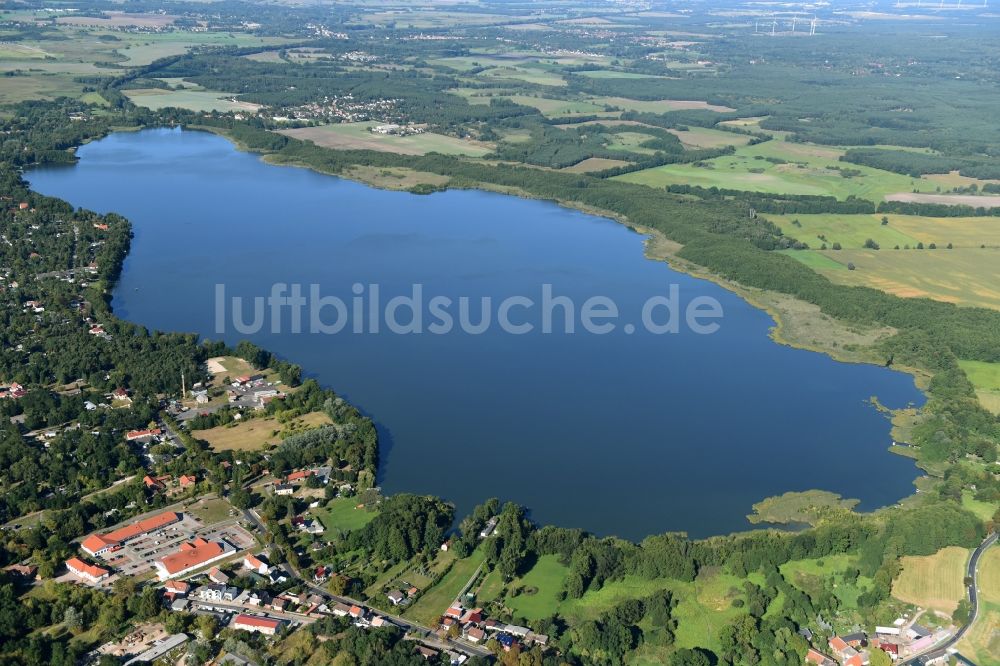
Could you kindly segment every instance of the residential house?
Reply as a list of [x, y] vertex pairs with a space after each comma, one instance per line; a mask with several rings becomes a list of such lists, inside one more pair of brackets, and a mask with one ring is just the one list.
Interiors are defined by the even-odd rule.
[[387, 595], [388, 600], [394, 605], [398, 605], [405, 599], [405, 595], [401, 591], [397, 590], [391, 590]]
[[208, 576], [209, 579], [216, 583], [223, 584], [228, 584], [231, 577], [216, 566], [209, 571]]
[[243, 560], [243, 567], [260, 575], [265, 575], [269, 572], [271, 567], [259, 557], [252, 554], [246, 554]]

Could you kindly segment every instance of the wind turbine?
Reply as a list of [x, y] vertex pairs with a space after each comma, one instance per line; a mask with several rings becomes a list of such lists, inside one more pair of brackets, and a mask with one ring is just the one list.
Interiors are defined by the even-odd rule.
[[810, 27], [810, 36], [816, 35], [817, 18], [814, 16], [811, 22]]
[[774, 36], [775, 35], [776, 27], [776, 20], [772, 22], [772, 23], [771, 35]]

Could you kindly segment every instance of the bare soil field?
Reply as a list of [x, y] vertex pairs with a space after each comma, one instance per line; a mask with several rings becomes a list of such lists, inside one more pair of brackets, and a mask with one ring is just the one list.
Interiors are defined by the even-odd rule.
[[1000, 196], [965, 195], [932, 194], [924, 193], [898, 193], [885, 196], [886, 201], [896, 201], [912, 203], [924, 203], [954, 205], [964, 205], [987, 208], [1000, 207]]

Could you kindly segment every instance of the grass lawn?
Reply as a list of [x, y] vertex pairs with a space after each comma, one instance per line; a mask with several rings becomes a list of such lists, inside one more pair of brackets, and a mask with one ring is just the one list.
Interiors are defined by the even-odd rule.
[[958, 603], [965, 595], [963, 582], [970, 550], [957, 547], [947, 547], [930, 556], [908, 556], [901, 559], [902, 571], [893, 584], [892, 593], [894, 597], [904, 602], [949, 613], [954, 611]]
[[[761, 144], [738, 147], [735, 153], [699, 163], [666, 165], [619, 176], [622, 180], [659, 187], [677, 183], [729, 189], [789, 194], [825, 195], [843, 199], [852, 194], [862, 198], [878, 201], [888, 194], [916, 189], [933, 190], [932, 184], [905, 176], [867, 167], [839, 162], [839, 157], [845, 152], [838, 148], [773, 140]], [[850, 169], [851, 177], [843, 177], [844, 169]]]
[[959, 364], [974, 386], [978, 397], [983, 406], [996, 414], [1000, 414], [1000, 363], [960, 360]]
[[456, 561], [448, 573], [444, 575], [438, 583], [422, 594], [415, 604], [404, 612], [404, 617], [432, 627], [457, 597], [484, 559], [484, 552], [482, 548], [477, 548], [469, 557]]
[[348, 497], [332, 499], [325, 507], [313, 509], [314, 514], [325, 528], [324, 538], [328, 540], [340, 535], [363, 527], [376, 517], [378, 511], [370, 511], [366, 508], [357, 508], [357, 499]]
[[925, 297], [966, 306], [974, 306], [1000, 309], [1000, 249], [958, 248], [951, 250], [939, 248], [934, 250], [864, 250], [820, 251], [828, 258], [845, 266], [849, 263], [856, 265], [856, 270], [848, 271], [840, 269], [820, 271], [832, 280], [841, 284], [869, 286], [903, 297]]
[[275, 417], [250, 419], [231, 425], [218, 426], [207, 430], [195, 430], [191, 432], [193, 437], [206, 441], [215, 451], [230, 450], [256, 450], [280, 443], [282, 439], [281, 435], [313, 428], [333, 423], [325, 412], [311, 412], [286, 423], [279, 423]]
[[231, 100], [231, 93], [203, 90], [166, 90], [154, 88], [123, 91], [129, 98], [133, 102], [137, 105], [156, 110], [168, 107], [174, 107], [188, 109], [194, 111], [255, 111], [261, 107], [256, 104]]
[[207, 525], [222, 522], [232, 518], [230, 512], [233, 508], [226, 499], [219, 498], [205, 499], [198, 500], [184, 508], [184, 512], [191, 514]]
[[1000, 664], [1000, 549], [995, 545], [982, 556], [979, 566], [980, 602], [980, 613], [976, 622], [969, 630], [958, 647], [961, 652], [982, 666]]
[[532, 620], [544, 618], [552, 615], [560, 605], [560, 598], [569, 568], [560, 563], [556, 555], [545, 555], [540, 557], [533, 567], [522, 577], [514, 580], [509, 587], [512, 590], [522, 590], [517, 596], [508, 596], [504, 603], [517, 615]]
[[812, 250], [782, 250], [781, 253], [789, 256], [812, 268], [818, 272], [831, 271], [846, 271], [847, 267], [845, 263], [841, 263], [818, 251]]
[[497, 569], [489, 573], [483, 580], [476, 592], [477, 604], [484, 604], [496, 600], [504, 592], [504, 585], [502, 577]]
[[476, 76], [477, 81], [493, 79], [497, 80], [512, 79], [523, 81], [527, 83], [545, 86], [561, 87], [566, 85], [565, 79], [556, 73], [540, 67], [520, 66], [513, 66], [507, 64], [503, 66], [490, 68], [479, 72]]
[[368, 128], [380, 124], [375, 122], [333, 124], [324, 126], [281, 130], [282, 134], [313, 142], [320, 146], [337, 149], [364, 149], [413, 155], [422, 155], [432, 152], [455, 155], [481, 156], [492, 152], [493, 148], [490, 144], [466, 140], [430, 132], [405, 136], [383, 135], [370, 132]]

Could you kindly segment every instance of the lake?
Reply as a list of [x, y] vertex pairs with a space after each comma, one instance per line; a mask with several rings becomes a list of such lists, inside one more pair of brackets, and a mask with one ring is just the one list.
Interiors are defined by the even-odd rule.
[[[120, 213], [132, 221], [135, 237], [112, 303], [117, 315], [153, 329], [196, 332], [234, 344], [245, 337], [296, 363], [371, 415], [380, 428], [380, 484], [385, 491], [435, 494], [455, 503], [460, 515], [491, 495], [525, 504], [536, 521], [636, 539], [655, 533], [684, 530], [697, 537], [745, 529], [752, 503], [786, 491], [819, 488], [862, 500], [860, 509], [878, 508], [911, 494], [918, 471], [910, 460], [888, 453], [890, 424], [868, 401], [872, 395], [893, 409], [923, 400], [910, 376], [880, 367], [841, 363], [821, 354], [780, 346], [770, 339], [771, 317], [711, 282], [693, 278], [644, 257], [644, 237], [615, 222], [542, 202], [478, 191], [451, 191], [425, 196], [381, 190], [303, 169], [270, 165], [210, 133], [161, 129], [116, 134], [81, 147], [76, 166], [39, 169], [26, 174], [34, 189], [91, 210]], [[242, 335], [230, 315], [216, 319], [217, 288], [244, 300], [242, 320], [251, 323], [253, 298], [270, 296], [274, 284], [318, 285], [319, 295], [372, 309], [371, 287], [376, 284], [382, 304], [421, 285], [423, 299], [470, 297], [469, 323], [479, 322], [481, 299], [529, 298], [540, 304], [544, 285], [575, 307], [576, 332], [565, 332], [566, 310], [553, 307], [553, 332], [542, 332], [539, 310], [517, 301], [506, 312], [514, 324], [537, 323], [532, 331], [518, 335], [495, 324], [476, 335], [456, 328], [447, 333], [397, 334], [386, 328], [353, 333], [364, 315], [338, 332], [292, 331], [290, 308], [258, 332]], [[670, 294], [672, 285], [683, 308], [698, 297], [715, 298], [724, 315], [715, 334], [699, 334], [683, 324], [677, 333], [657, 334], [640, 325], [629, 333], [648, 300]], [[609, 298], [621, 313], [615, 331], [588, 334], [579, 322], [584, 302], [594, 295]], [[336, 307], [325, 309], [321, 322], [338, 320]], [[403, 307], [394, 321], [409, 321]]]

